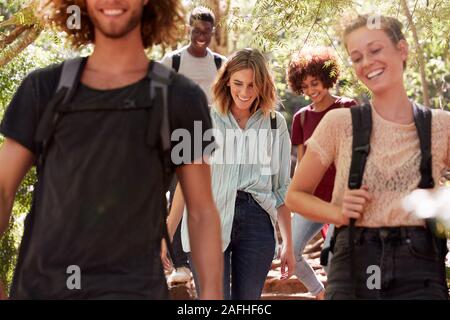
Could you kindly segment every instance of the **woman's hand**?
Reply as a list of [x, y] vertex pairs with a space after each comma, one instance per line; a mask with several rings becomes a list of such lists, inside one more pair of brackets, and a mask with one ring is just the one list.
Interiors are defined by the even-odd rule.
[[290, 278], [294, 273], [296, 266], [296, 261], [294, 253], [292, 246], [287, 246], [283, 243], [280, 257], [281, 263], [281, 278], [282, 280]]
[[348, 225], [351, 219], [355, 219], [357, 220], [361, 218], [363, 213], [366, 209], [369, 202], [371, 201], [372, 197], [368, 190], [368, 186], [364, 185], [359, 189], [348, 189], [345, 191], [341, 208], [341, 218], [340, 225]]
[[165, 239], [162, 239], [161, 244], [161, 261], [165, 270], [168, 271], [172, 270], [173, 266], [173, 265], [169, 256]]

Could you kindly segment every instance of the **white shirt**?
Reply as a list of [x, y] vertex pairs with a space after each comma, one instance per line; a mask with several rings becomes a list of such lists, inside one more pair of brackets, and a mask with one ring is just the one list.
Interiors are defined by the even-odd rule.
[[[277, 243], [276, 231], [277, 209], [283, 205], [290, 179], [291, 151], [291, 142], [286, 122], [282, 114], [276, 111], [277, 123], [277, 129], [271, 131], [271, 122], [269, 117], [264, 116], [260, 108], [248, 119], [245, 130], [240, 128], [237, 122], [230, 112], [226, 115], [221, 114], [213, 108], [210, 112], [214, 128], [221, 132], [224, 137], [230, 129], [241, 133], [245, 136], [249, 131], [253, 131], [263, 136], [267, 136], [266, 140], [258, 138], [256, 143], [243, 142], [245, 139], [233, 140], [232, 145], [220, 140], [215, 133], [216, 142], [220, 148], [213, 154], [219, 158], [217, 162], [212, 159], [211, 168], [213, 197], [220, 215], [222, 240], [222, 251], [226, 250], [231, 241], [231, 237], [235, 210], [236, 195], [238, 190], [250, 193], [255, 200], [267, 213], [271, 220], [274, 232], [274, 237]], [[260, 161], [250, 163], [247, 159], [243, 161], [237, 160], [236, 156], [244, 160], [245, 155], [256, 155], [260, 158], [261, 151], [271, 156], [268, 163], [271, 169], [269, 173]], [[190, 252], [189, 236], [187, 223], [188, 219], [186, 209], [182, 221], [181, 235], [184, 252]], [[233, 154], [233, 159], [229, 162], [225, 161], [220, 157]]]
[[[208, 100], [208, 104], [212, 105], [212, 97], [211, 88], [217, 73], [217, 69], [214, 60], [214, 56], [211, 50], [207, 47], [207, 55], [204, 57], [193, 57], [188, 51], [188, 45], [178, 50], [168, 53], [161, 61], [161, 63], [171, 68], [172, 66], [172, 56], [181, 53], [180, 62], [178, 73], [182, 74], [189, 78], [199, 85], [206, 95]], [[219, 55], [222, 60], [222, 64], [227, 60], [224, 56]]]

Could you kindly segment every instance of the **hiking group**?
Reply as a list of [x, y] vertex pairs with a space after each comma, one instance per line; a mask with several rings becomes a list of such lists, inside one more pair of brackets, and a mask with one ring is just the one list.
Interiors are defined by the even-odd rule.
[[[360, 15], [347, 23], [342, 39], [357, 78], [370, 90], [371, 100], [358, 106], [357, 100], [330, 93], [339, 80], [340, 66], [331, 48], [311, 47], [294, 53], [285, 73], [291, 92], [309, 98], [312, 103], [294, 114], [291, 135], [284, 117], [276, 108], [280, 103], [272, 74], [264, 55], [257, 50], [248, 48], [236, 51], [227, 58], [208, 49], [217, 24], [213, 12], [201, 6], [192, 10], [186, 30], [190, 44], [165, 56], [160, 63], [148, 59], [144, 50], [158, 44], [177, 43], [179, 26], [184, 23], [180, 0], [88, 0], [81, 2], [82, 18], [81, 29], [71, 29], [66, 25], [68, 1], [46, 0], [41, 10], [48, 21], [66, 33], [75, 49], [93, 43], [93, 52], [89, 57], [77, 58], [31, 72], [20, 85], [6, 111], [0, 129], [5, 141], [0, 149], [0, 237], [8, 227], [16, 192], [26, 173], [35, 165], [38, 174], [31, 209], [25, 220], [23, 236], [9, 296], [13, 299], [169, 299], [167, 283], [189, 281], [192, 273], [199, 299], [259, 299], [278, 247], [277, 224], [282, 238], [280, 254], [282, 279], [295, 275], [317, 299], [448, 299], [445, 265], [446, 240], [433, 233], [435, 220], [417, 218], [402, 207], [402, 199], [416, 189], [436, 189], [443, 174], [450, 168], [450, 113], [425, 107], [408, 98], [403, 77], [408, 57], [408, 46], [399, 20], [381, 15], [379, 28], [370, 28], [368, 15]], [[328, 279], [326, 289], [302, 256], [306, 243], [322, 230], [331, 254], [321, 261], [327, 265]], [[377, 288], [367, 286], [368, 272], [374, 265], [381, 270]], [[67, 285], [74, 266], [79, 272], [79, 287]], [[291, 146], [298, 158], [291, 178]], [[173, 267], [173, 271], [167, 280], [163, 269]]]

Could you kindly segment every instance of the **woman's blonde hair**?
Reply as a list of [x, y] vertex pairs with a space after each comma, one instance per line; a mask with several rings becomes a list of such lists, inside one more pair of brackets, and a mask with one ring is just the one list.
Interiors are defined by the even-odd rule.
[[[79, 48], [86, 45], [94, 43], [94, 26], [87, 13], [86, 0], [40, 0], [40, 4], [38, 12], [38, 16], [42, 19], [44, 23], [50, 25], [67, 34], [71, 43], [74, 48]], [[170, 45], [176, 42], [180, 37], [183, 29], [184, 21], [184, 10], [179, 0], [150, 0], [144, 7], [142, 15], [141, 26], [141, 34], [145, 49], [160, 44]], [[79, 7], [81, 12], [81, 18], [80, 29], [73, 28], [69, 28], [67, 22], [71, 14], [67, 9], [74, 5]]]
[[[393, 44], [396, 45], [402, 40], [406, 41], [405, 36], [402, 30], [403, 26], [401, 22], [397, 19], [392, 17], [381, 15], [375, 15], [363, 14], [356, 17], [348, 17], [343, 20], [344, 29], [342, 37], [344, 42], [345, 47], [347, 48], [346, 40], [348, 35], [354, 31], [360, 28], [369, 26], [373, 22], [377, 21], [371, 21], [375, 18], [378, 19], [380, 29], [384, 31], [390, 39]], [[403, 64], [404, 70], [406, 67], [406, 60]]]
[[223, 66], [219, 71], [215, 81], [212, 87], [213, 98], [216, 109], [223, 114], [227, 114], [233, 102], [230, 90], [229, 83], [232, 74], [238, 71], [246, 69], [252, 69], [254, 73], [254, 82], [258, 95], [250, 111], [253, 112], [260, 108], [266, 116], [270, 111], [274, 110], [277, 102], [277, 98], [276, 89], [273, 78], [269, 71], [266, 60], [262, 54], [256, 49], [247, 48], [235, 52]]

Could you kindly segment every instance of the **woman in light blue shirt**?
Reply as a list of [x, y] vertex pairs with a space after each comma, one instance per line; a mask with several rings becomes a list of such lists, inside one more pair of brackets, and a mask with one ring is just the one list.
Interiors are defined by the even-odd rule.
[[[243, 49], [233, 54], [220, 70], [213, 86], [214, 106], [211, 111], [214, 129], [214, 137], [219, 147], [211, 158], [213, 194], [220, 214], [224, 257], [224, 299], [240, 300], [245, 299], [259, 299], [276, 250], [276, 236], [275, 227], [278, 220], [283, 242], [281, 256], [283, 277], [289, 277], [295, 269], [295, 260], [292, 247], [290, 217], [290, 211], [283, 203], [290, 180], [290, 151], [291, 143], [285, 119], [281, 114], [275, 111], [277, 100], [275, 85], [264, 57], [259, 51], [252, 49]], [[168, 220], [169, 232], [175, 231], [175, 225], [179, 223], [179, 216], [173, 212], [182, 207], [182, 196], [176, 191], [173, 208]], [[182, 223], [183, 251], [190, 252], [189, 237], [187, 229], [188, 217]]]

